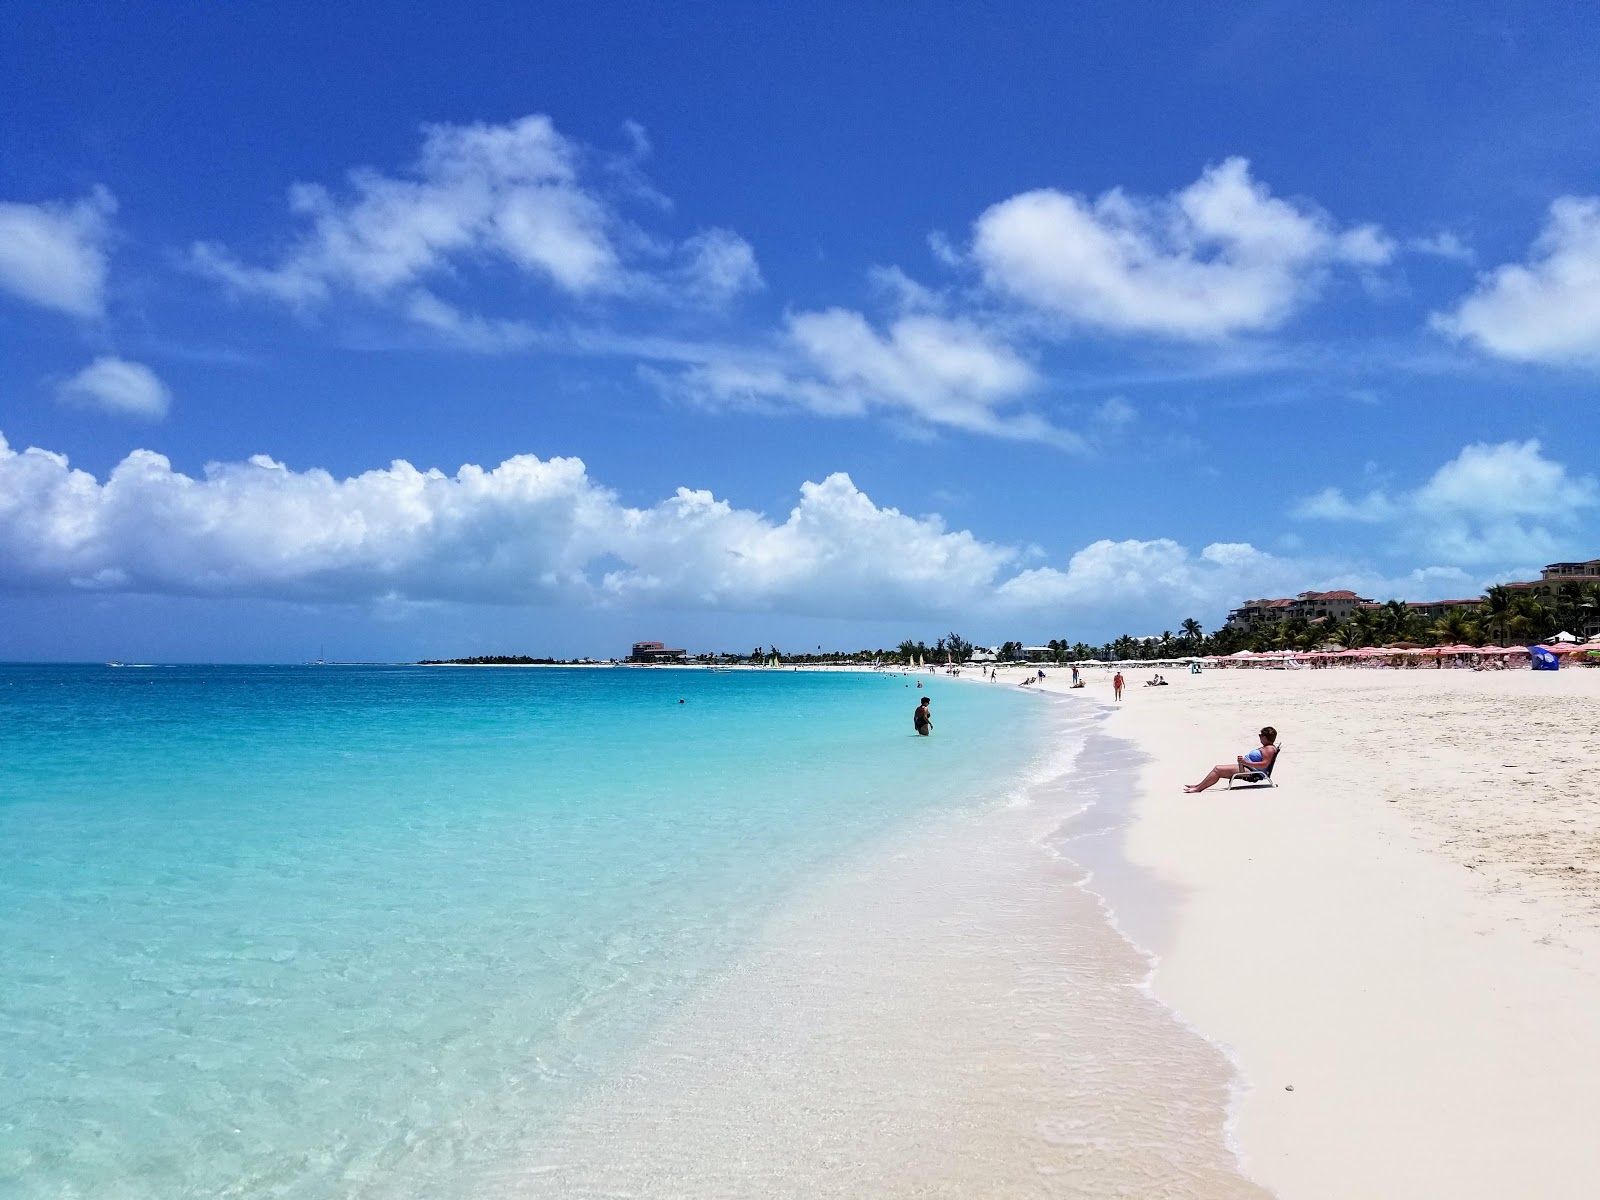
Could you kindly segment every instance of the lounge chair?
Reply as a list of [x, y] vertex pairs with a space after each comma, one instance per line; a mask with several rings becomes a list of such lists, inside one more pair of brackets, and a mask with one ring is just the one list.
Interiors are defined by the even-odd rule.
[[1228, 777], [1228, 789], [1232, 790], [1236, 785], [1243, 787], [1277, 787], [1272, 778], [1273, 771], [1281, 760], [1283, 749], [1280, 743], [1270, 765], [1263, 768], [1242, 770]]

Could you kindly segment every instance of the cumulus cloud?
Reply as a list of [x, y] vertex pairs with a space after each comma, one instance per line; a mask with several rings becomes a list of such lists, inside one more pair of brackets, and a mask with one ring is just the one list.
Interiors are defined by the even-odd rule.
[[[262, 454], [186, 476], [156, 452], [135, 450], [100, 480], [47, 449], [14, 450], [0, 436], [0, 589], [272, 598], [311, 602], [401, 605], [442, 602], [759, 612], [854, 618], [972, 617], [997, 623], [1017, 621], [1158, 631], [1191, 614], [1214, 621], [1245, 596], [1344, 586], [1382, 597], [1469, 592], [1480, 583], [1457, 567], [1432, 567], [1390, 577], [1343, 561], [1274, 555], [1247, 543], [1215, 542], [1196, 551], [1168, 538], [1095, 541], [1062, 564], [1039, 563], [1039, 550], [986, 541], [933, 515], [915, 515], [875, 502], [842, 473], [802, 484], [794, 507], [776, 519], [686, 486], [651, 506], [626, 506], [576, 459], [515, 456], [492, 468], [465, 465], [451, 475], [401, 462], [344, 479], [318, 469], [295, 470]], [[1430, 480], [1416, 507], [1458, 508], [1485, 477], [1471, 460]], [[1593, 481], [1565, 485], [1545, 479], [1546, 504], [1595, 501]]]
[[1439, 558], [1460, 563], [1531, 561], [1556, 555], [1579, 521], [1600, 502], [1600, 486], [1593, 477], [1570, 474], [1564, 465], [1545, 457], [1538, 441], [1469, 445], [1416, 489], [1394, 493], [1378, 488], [1354, 499], [1331, 487], [1304, 500], [1294, 512], [1302, 518], [1392, 526], [1401, 546], [1427, 546]]
[[1212, 611], [1238, 601], [1248, 580], [1256, 589], [1303, 588], [1305, 564], [1276, 557], [1245, 543], [1214, 543], [1195, 553], [1172, 539], [1097, 541], [1073, 554], [1065, 570], [1047, 566], [1023, 571], [999, 586], [1000, 601], [1022, 610], [1067, 607], [1159, 613], [1187, 615], [1192, 611]]
[[941, 427], [1008, 439], [1039, 441], [1074, 449], [1082, 448], [1082, 439], [1022, 406], [1041, 381], [1033, 365], [997, 333], [973, 321], [915, 312], [897, 318], [880, 329], [858, 311], [838, 308], [793, 314], [787, 319], [778, 353], [771, 355], [714, 355], [675, 376], [662, 377], [669, 390], [711, 406], [795, 408], [826, 416], [888, 415], [916, 427]]
[[1094, 200], [1048, 188], [1024, 193], [991, 206], [975, 222], [971, 252], [988, 286], [1071, 326], [1193, 340], [1211, 340], [1278, 327], [1313, 293], [1328, 268], [1338, 263], [1366, 269], [1387, 263], [1396, 251], [1392, 240], [1371, 224], [1342, 228], [1318, 209], [1276, 197], [1252, 176], [1246, 159], [1234, 157], [1204, 171], [1198, 180], [1173, 196], [1145, 199], [1114, 188]]
[[780, 520], [735, 506], [702, 490], [683, 488], [648, 508], [624, 505], [574, 458], [514, 457], [491, 469], [467, 465], [452, 475], [399, 462], [346, 479], [318, 470], [296, 471], [266, 456], [208, 467], [200, 477], [184, 475], [151, 450], [132, 453], [100, 480], [46, 449], [14, 451], [0, 437], [0, 585], [12, 588], [280, 598], [332, 602], [466, 602], [699, 608], [861, 617], [967, 614], [994, 618], [1149, 612], [1153, 621], [1221, 609], [1244, 592], [1298, 583], [1306, 568], [1243, 545], [1217, 544], [1195, 554], [1169, 540], [1098, 542], [1075, 554], [1065, 568], [1020, 566], [1033, 554], [875, 502], [842, 473], [802, 485], [795, 506]]
[[1552, 202], [1548, 219], [1524, 263], [1505, 264], [1481, 276], [1476, 287], [1453, 311], [1433, 314], [1431, 324], [1443, 334], [1472, 343], [1492, 355], [1513, 361], [1600, 367], [1600, 198], [1567, 196]]
[[393, 176], [368, 167], [353, 170], [339, 193], [317, 184], [299, 183], [290, 190], [290, 209], [304, 227], [285, 253], [271, 266], [248, 265], [220, 244], [198, 243], [191, 252], [195, 266], [241, 293], [266, 297], [303, 309], [317, 307], [343, 291], [375, 301], [409, 300], [430, 282], [483, 262], [506, 264], [572, 298], [627, 297], [719, 304], [762, 283], [753, 251], [738, 235], [723, 229], [706, 230], [678, 244], [647, 233], [621, 216], [580, 146], [560, 134], [547, 116], [532, 115], [506, 124], [426, 125], [420, 156], [409, 172]]
[[56, 392], [58, 400], [66, 404], [97, 409], [110, 413], [158, 420], [166, 415], [171, 401], [170, 391], [148, 366], [113, 356], [101, 356], [75, 375], [58, 385]]
[[783, 521], [734, 507], [704, 491], [684, 488], [650, 508], [626, 507], [572, 458], [514, 457], [489, 470], [469, 465], [450, 475], [401, 462], [344, 480], [319, 470], [295, 471], [267, 457], [210, 466], [200, 478], [181, 474], [161, 454], [136, 450], [100, 480], [44, 449], [13, 450], [0, 439], [0, 580], [15, 586], [356, 601], [384, 597], [505, 603], [651, 604], [858, 614], [939, 609], [980, 598], [1015, 552], [945, 527], [940, 519], [877, 506], [842, 473], [802, 486], [797, 504]]
[[103, 312], [107, 265], [107, 249], [116, 202], [110, 192], [98, 186], [85, 198], [72, 202], [0, 203], [0, 288], [30, 303], [79, 317], [97, 317]]

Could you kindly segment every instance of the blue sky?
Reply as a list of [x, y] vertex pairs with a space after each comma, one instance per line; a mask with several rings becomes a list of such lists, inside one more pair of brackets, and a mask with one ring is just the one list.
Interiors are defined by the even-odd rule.
[[1599, 18], [1589, 6], [1263, 4], [1211, 6], [718, 6], [8, 5], [0, 45], [0, 466], [0, 657], [209, 659], [400, 658], [461, 652], [609, 654], [637, 636], [708, 648], [880, 645], [955, 628], [980, 641], [1158, 632], [1192, 615], [1211, 628], [1243, 597], [1338, 585], [1419, 599], [1464, 595], [1557, 558], [1599, 556], [1600, 174]]

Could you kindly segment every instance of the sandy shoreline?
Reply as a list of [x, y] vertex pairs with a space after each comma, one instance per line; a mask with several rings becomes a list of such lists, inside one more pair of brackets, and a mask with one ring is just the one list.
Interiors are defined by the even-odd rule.
[[[1176, 908], [1159, 922], [1130, 914], [1123, 927], [1160, 956], [1152, 992], [1233, 1054], [1245, 1079], [1234, 1132], [1248, 1174], [1281, 1197], [1589, 1197], [1600, 1193], [1600, 1022], [1600, 737], [1590, 716], [1600, 695], [1600, 671], [1498, 673], [1336, 670], [1171, 673], [1171, 688], [1144, 688], [1149, 672], [1130, 670], [1127, 697], [1105, 728], [1128, 744], [1140, 786], [1124, 845], [1130, 860], [1170, 885]], [[1180, 786], [1252, 745], [1255, 728], [1275, 724], [1285, 749], [1279, 789], [1185, 796]], [[1109, 673], [1096, 671], [1073, 699], [1100, 705], [1110, 700]], [[1050, 671], [1048, 690], [1065, 690], [1065, 672]]]
[[490, 1182], [486, 1195], [753, 1197], [1162, 1197], [1178, 1200], [1265, 1200], [1266, 1192], [1243, 1177], [1223, 1135], [1235, 1073], [1226, 1056], [1147, 990], [1150, 961], [1113, 928], [1075, 859], [1049, 850], [1101, 798], [1121, 812], [1133, 787], [1117, 766], [1118, 744], [1094, 735], [1104, 716], [1051, 698], [1039, 761], [996, 767], [1001, 795], [903, 827], [795, 890], [747, 952], [665, 1022], [631, 1063], [528, 1149], [527, 1162]]
[[[1055, 1061], [1043, 1025], [1019, 1043], [974, 1023], [940, 1057], [921, 1059], [923, 1040], [901, 1041], [920, 1010], [892, 1011], [902, 986], [926, 981], [952, 1000], [929, 1029], [955, 1029], [974, 1005], [998, 1014], [1021, 989], [1049, 1024], [1075, 1020], [1070, 972], [1055, 980], [1049, 927], [1082, 865], [1120, 933], [1157, 958], [1143, 990], [1228, 1057], [1238, 1074], [1227, 1139], [1248, 1178], [1282, 1200], [1600, 1196], [1600, 901], [1600, 671], [1498, 672], [1361, 670], [1168, 672], [1172, 687], [1144, 688], [1151, 671], [1129, 669], [1126, 701], [1111, 705], [1110, 671], [1086, 671], [1087, 688], [1068, 692], [1069, 672], [1051, 667], [1039, 688], [1066, 711], [1110, 713], [1088, 736], [1105, 770], [1126, 772], [1132, 787], [1046, 838], [1067, 861], [1064, 872], [1006, 852], [1002, 869], [967, 875], [989, 933], [1013, 923], [1022, 954], [979, 962], [978, 946], [898, 867], [934, 850], [901, 851], [815, 911], [873, 911], [844, 953], [829, 923], [782, 927], [773, 950], [666, 1043], [661, 1059], [596, 1111], [578, 1141], [640, 1139], [705, 1194], [744, 1195], [684, 1152], [733, 1134], [773, 1195], [807, 1175], [813, 1194], [977, 1194], [1004, 1179], [1012, 1194], [1103, 1194], [1040, 1172], [1061, 1148], [1040, 1149], [1038, 1121], [1011, 1122], [1003, 1098], [972, 1089], [996, 1061], [1024, 1074]], [[762, 1097], [786, 1091], [807, 1113], [859, 1113], [866, 1096], [886, 1132], [940, 1127], [937, 1138], [857, 1145], [820, 1175], [808, 1146], [772, 1142]], [[1180, 786], [1253, 744], [1254, 730], [1270, 722], [1286, 748], [1277, 789], [1186, 796]], [[720, 1016], [731, 1009], [783, 1014], [779, 1045], [870, 1046], [875, 1061], [806, 1083], [762, 1040], [778, 1029], [730, 1030]], [[648, 1175], [575, 1176], [559, 1152], [544, 1168], [573, 1195], [652, 1190]], [[1137, 1195], [1236, 1196], [1245, 1181], [1202, 1173]], [[832, 992], [793, 970], [795, 949], [844, 985]], [[732, 1127], [698, 1128], [705, 1110], [687, 1094], [740, 1117]], [[855, 1128], [845, 1120], [813, 1131], [843, 1151]], [[981, 1132], [974, 1157], [951, 1156], [948, 1138]], [[1028, 1104], [1058, 1106], [1078, 1099], [1024, 1089]], [[895, 1078], [919, 1083], [896, 1100], [877, 1091]], [[1013, 668], [989, 685], [1015, 688], [1025, 672]], [[910, 976], [903, 948], [927, 942]], [[975, 869], [964, 856], [939, 869], [955, 875]], [[1001, 1167], [1009, 1136], [1020, 1173]], [[977, 1109], [927, 1097], [976, 1097]], [[842, 1166], [878, 1160], [864, 1175]]]

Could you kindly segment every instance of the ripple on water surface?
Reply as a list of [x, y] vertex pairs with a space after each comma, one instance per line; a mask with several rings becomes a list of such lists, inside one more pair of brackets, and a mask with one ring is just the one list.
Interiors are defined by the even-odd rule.
[[909, 736], [914, 688], [887, 676], [508, 670], [0, 667], [0, 939], [7, 961], [0, 1001], [0, 1193], [9, 1197], [442, 1196], [469, 1194], [537, 1131], [553, 1128], [709, 976], [745, 951], [764, 921], [808, 880], [887, 832], [994, 793], [994, 765], [1026, 761], [1039, 708], [1009, 695], [927, 679], [941, 717], [937, 739]]
[[1232, 1076], [1222, 1053], [1186, 1028], [1142, 989], [1149, 961], [1113, 930], [1075, 865], [1046, 851], [1064, 819], [1086, 801], [1083, 776], [1034, 787], [1028, 805], [992, 804], [936, 817], [897, 834], [800, 893], [768, 923], [751, 951], [654, 1033], [648, 1044], [562, 1121], [531, 1141], [520, 1167], [495, 1174], [487, 1194], [516, 1196], [875, 1197], [1067, 1196], [1265, 1200], [1267, 1194], [1241, 1176], [1222, 1136]]

